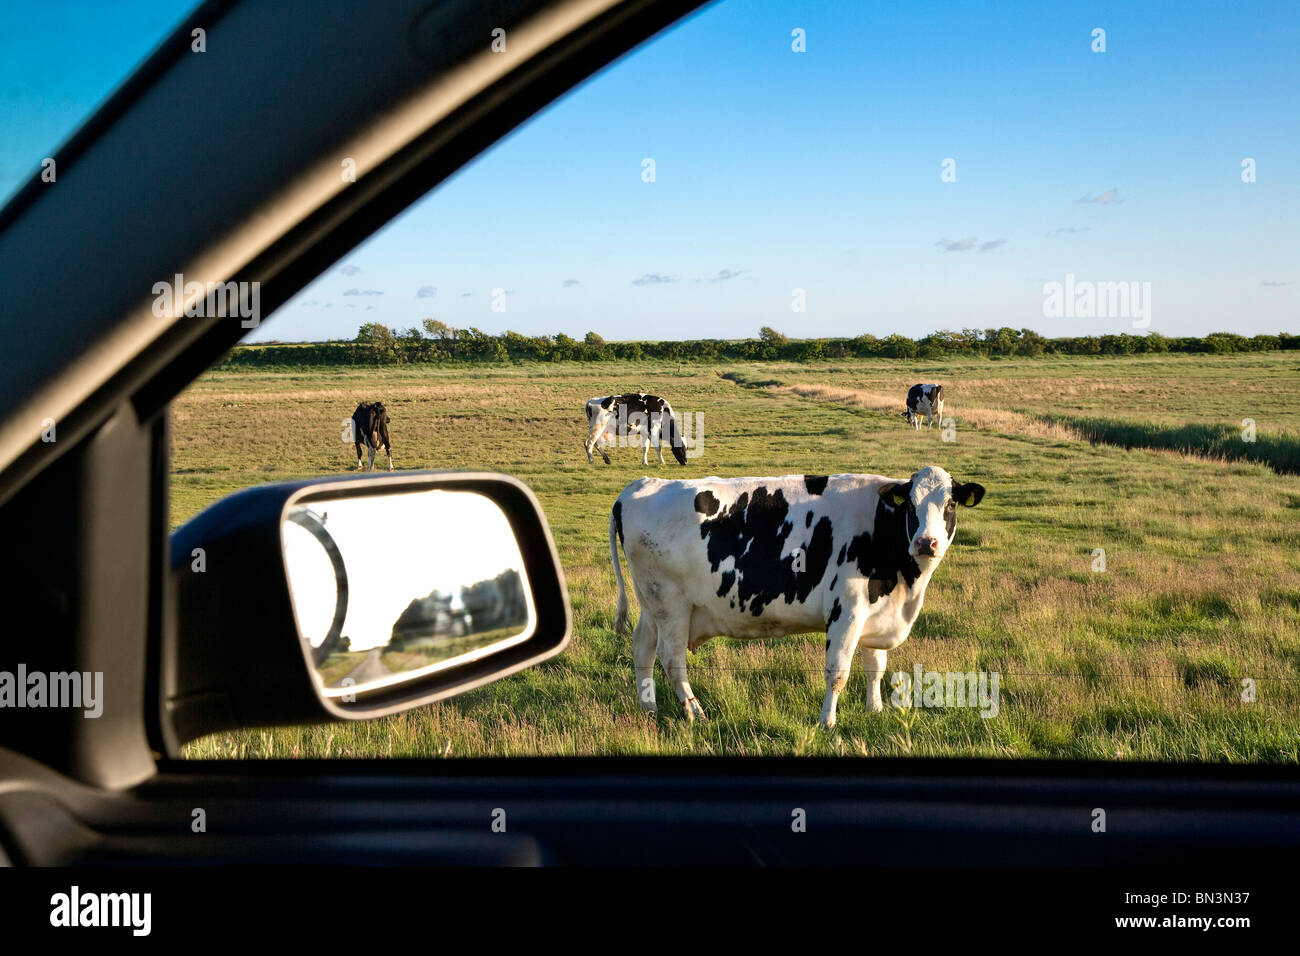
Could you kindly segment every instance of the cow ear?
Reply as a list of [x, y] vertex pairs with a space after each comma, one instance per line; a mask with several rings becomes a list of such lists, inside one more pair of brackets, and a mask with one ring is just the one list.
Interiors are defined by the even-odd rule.
[[974, 507], [981, 501], [985, 493], [985, 488], [978, 483], [970, 482], [968, 483], [955, 483], [953, 489], [953, 498], [961, 504], [968, 507]]
[[904, 505], [910, 496], [911, 487], [910, 483], [889, 483], [880, 487], [879, 492], [881, 499], [893, 507], [900, 507]]

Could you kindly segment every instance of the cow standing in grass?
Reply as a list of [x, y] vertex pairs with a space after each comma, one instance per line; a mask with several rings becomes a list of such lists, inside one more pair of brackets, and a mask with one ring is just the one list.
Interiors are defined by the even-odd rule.
[[915, 384], [908, 390], [905, 415], [910, 425], [919, 430], [921, 426], [921, 415], [925, 415], [927, 428], [936, 420], [942, 424], [943, 400], [942, 386], [935, 384]]
[[626, 633], [628, 605], [617, 547], [621, 540], [641, 611], [632, 640], [638, 697], [644, 710], [656, 712], [653, 670], [656, 653], [690, 720], [705, 715], [687, 680], [686, 655], [713, 636], [761, 640], [814, 631], [826, 631], [825, 696], [819, 723], [828, 728], [835, 724], [837, 700], [847, 682], [854, 651], [861, 643], [868, 672], [871, 711], [883, 709], [879, 682], [886, 666], [886, 652], [905, 641], [920, 611], [928, 584], [955, 536], [956, 507], [978, 505], [985, 492], [980, 484], [955, 482], [942, 467], [926, 466], [904, 481], [866, 474], [669, 481], [645, 476], [629, 484], [614, 503], [609, 520], [610, 551], [618, 584], [616, 631]]
[[390, 418], [382, 402], [361, 402], [352, 416], [352, 437], [355, 445], [359, 470], [363, 470], [362, 457], [364, 447], [369, 453], [369, 470], [374, 471], [374, 462], [377, 450], [382, 447], [388, 459], [388, 470], [393, 471], [391, 443], [387, 428]]
[[587, 401], [585, 409], [589, 427], [588, 437], [584, 444], [589, 463], [593, 463], [592, 450], [598, 451], [607, 465], [611, 461], [603, 446], [614, 442], [620, 430], [630, 439], [639, 438], [643, 444], [643, 464], [648, 464], [648, 452], [652, 444], [657, 448], [659, 464], [664, 464], [662, 445], [665, 437], [670, 445], [672, 454], [681, 465], [687, 464], [686, 448], [680, 428], [667, 401], [658, 396], [642, 393], [630, 393], [622, 395], [593, 398]]

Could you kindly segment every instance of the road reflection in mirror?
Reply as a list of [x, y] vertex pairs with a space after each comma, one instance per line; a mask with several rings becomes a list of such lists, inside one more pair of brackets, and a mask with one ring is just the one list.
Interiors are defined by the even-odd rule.
[[506, 515], [491, 499], [473, 492], [431, 490], [319, 500], [290, 506], [282, 530], [285, 567], [300, 636], [324, 696], [337, 698], [404, 681], [497, 652], [528, 639], [535, 628], [535, 612], [522, 556]]

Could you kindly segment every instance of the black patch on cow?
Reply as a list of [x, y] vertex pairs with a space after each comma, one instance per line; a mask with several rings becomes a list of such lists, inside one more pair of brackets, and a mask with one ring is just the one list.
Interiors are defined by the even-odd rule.
[[734, 571], [727, 571], [722, 574], [721, 582], [717, 592], [717, 596], [721, 597], [726, 595], [731, 589], [735, 582], [736, 574]]
[[846, 555], [846, 551], [847, 545], [842, 545], [839, 553], [837, 559], [837, 566], [842, 566], [844, 562]]
[[825, 644], [825, 649], [828, 653], [830, 645], [830, 641], [829, 638], [827, 638]]
[[833, 578], [830, 587], [833, 590], [835, 587], [838, 580], [838, 575], [836, 574]]
[[[835, 598], [832, 609], [827, 619], [827, 626], [833, 624], [842, 615], [842, 608], [838, 598]], [[827, 642], [829, 648], [829, 638]]]
[[810, 494], [817, 495], [821, 495], [824, 491], [828, 482], [828, 476], [815, 476], [805, 475], [804, 478], [805, 487]]
[[612, 396], [601, 401], [601, 406], [607, 409], [620, 406], [626, 407], [628, 416], [638, 413], [648, 416], [659, 413], [669, 409], [668, 402], [659, 396], [641, 393], [629, 393], [624, 395]]
[[720, 504], [715, 495], [710, 491], [705, 490], [697, 493], [694, 500], [694, 507], [697, 512], [709, 516], [713, 515], [718, 511]]
[[868, 580], [868, 595], [870, 604], [893, 591], [900, 573], [909, 589], [920, 575], [920, 569], [909, 550], [912, 532], [905, 530], [908, 526], [915, 528], [918, 522], [910, 498], [904, 506], [891, 507], [882, 500], [877, 503], [874, 535], [864, 531], [850, 542], [847, 557], [856, 562], [859, 570]]
[[810, 510], [806, 515], [805, 528], [811, 527], [813, 514]]
[[924, 394], [924, 389], [922, 384], [915, 384], [909, 388], [906, 401], [907, 408], [914, 412], [919, 411], [920, 402]]
[[944, 512], [945, 527], [947, 532], [948, 538], [951, 542], [955, 534], [956, 510], [956, 504], [954, 500], [949, 499]]
[[[702, 520], [700, 528], [712, 571], [716, 573], [725, 559], [732, 558], [737, 580], [736, 596], [741, 610], [747, 610], [757, 618], [765, 606], [780, 598], [788, 604], [805, 601], [824, 575], [833, 549], [833, 534], [831, 519], [825, 515], [815, 523], [809, 541], [788, 542], [794, 524], [788, 519], [789, 505], [782, 491], [758, 487], [752, 494], [744, 492], [728, 507], [722, 507], [715, 516]], [[804, 570], [796, 571], [787, 553], [797, 546], [804, 550]]]
[[612, 510], [613, 518], [617, 535], [620, 543], [625, 547], [622, 517], [622, 504], [621, 500], [616, 500]]

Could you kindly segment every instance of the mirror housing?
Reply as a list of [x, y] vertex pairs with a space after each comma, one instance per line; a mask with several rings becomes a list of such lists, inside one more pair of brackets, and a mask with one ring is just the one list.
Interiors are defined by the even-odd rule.
[[[171, 755], [185, 742], [221, 730], [377, 718], [452, 697], [536, 664], [562, 651], [570, 639], [571, 615], [562, 570], [541, 507], [527, 486], [510, 476], [485, 473], [409, 472], [283, 482], [252, 488], [224, 497], [171, 535], [170, 608], [161, 646], [162, 741]], [[363, 685], [344, 697], [323, 694], [295, 613], [281, 530], [292, 510], [353, 498], [409, 494], [432, 490], [477, 493], [499, 507], [514, 534], [535, 620], [528, 636], [476, 657], [378, 686]], [[375, 529], [375, 547], [384, 548], [384, 536], [403, 533], [401, 527]], [[463, 542], [431, 542], [449, 549]]]

